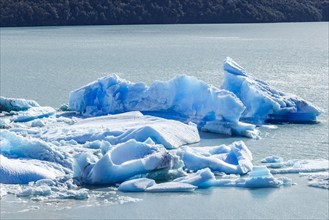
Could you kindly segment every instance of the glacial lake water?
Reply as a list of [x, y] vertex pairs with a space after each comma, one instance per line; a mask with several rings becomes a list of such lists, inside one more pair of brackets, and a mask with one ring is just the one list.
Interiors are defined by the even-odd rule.
[[[261, 159], [270, 155], [277, 155], [287, 159], [329, 159], [328, 120], [328, 22], [318, 23], [244, 24], [174, 25], [93, 26], [65, 27], [1, 28], [1, 96], [34, 99], [42, 105], [57, 107], [68, 102], [68, 95], [70, 91], [110, 73], [115, 73], [128, 80], [150, 83], [155, 80], [166, 80], [178, 74], [186, 74], [195, 76], [210, 84], [220, 87], [223, 77], [222, 63], [226, 56], [230, 56], [255, 76], [283, 91], [298, 95], [320, 107], [323, 111], [318, 124], [280, 124], [277, 129], [260, 128], [262, 139], [257, 140], [242, 138], [225, 138], [210, 134], [202, 134], [202, 141], [195, 145], [212, 146], [243, 139], [254, 155], [254, 163], [259, 164]], [[1, 219], [47, 219], [102, 219], [225, 219], [327, 219], [329, 215], [329, 190], [307, 187], [307, 179], [296, 174], [287, 175], [298, 185], [274, 189], [256, 189], [222, 188], [200, 189], [193, 193], [120, 193], [109, 187], [91, 189], [94, 195], [87, 200], [38, 201], [7, 195], [1, 199]]]

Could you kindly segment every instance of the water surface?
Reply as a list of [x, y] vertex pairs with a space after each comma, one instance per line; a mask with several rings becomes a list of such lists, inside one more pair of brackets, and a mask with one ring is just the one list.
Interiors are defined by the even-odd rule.
[[[1, 28], [1, 95], [8, 97], [19, 97], [37, 100], [42, 105], [57, 107], [68, 102], [68, 95], [70, 91], [109, 73], [116, 73], [129, 80], [150, 83], [155, 80], [165, 80], [182, 73], [195, 76], [211, 84], [219, 86], [223, 78], [222, 63], [226, 56], [230, 56], [256, 76], [281, 90], [296, 94], [312, 102], [323, 110], [318, 124], [296, 125], [288, 124], [278, 125], [278, 129], [260, 128], [262, 140], [243, 139], [253, 153], [256, 165], [263, 157], [274, 154], [287, 159], [328, 159], [328, 23], [282, 23], [280, 24], [237, 24], [181, 25], [92, 26], [68, 27], [12, 28]], [[141, 201], [121, 204], [103, 202], [107, 196], [111, 199], [111, 194], [106, 194], [107, 188], [99, 189], [105, 196], [91, 198], [86, 201], [60, 201], [46, 202], [15, 198], [9, 194], [1, 200], [1, 218], [76, 218], [80, 219], [103, 218], [173, 219], [182, 218], [198, 219], [202, 218], [215, 219], [257, 219], [298, 218], [321, 219], [328, 218], [328, 209], [329, 191], [308, 187], [306, 178], [295, 175], [287, 175], [299, 184], [288, 188], [251, 190], [231, 188], [203, 189], [191, 194], [154, 194], [140, 193], [136, 194], [118, 193], [117, 195], [141, 199]], [[225, 138], [212, 134], [202, 134], [203, 139], [198, 145], [218, 145], [224, 143], [229, 143], [242, 138]]]

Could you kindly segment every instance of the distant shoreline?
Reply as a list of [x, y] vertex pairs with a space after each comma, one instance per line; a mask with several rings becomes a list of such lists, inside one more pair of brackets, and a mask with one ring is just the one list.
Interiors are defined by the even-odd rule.
[[105, 0], [101, 1], [87, 0], [82, 1], [64, 0], [51, 1], [47, 0], [38, 1], [32, 0], [1, 1], [0, 14], [0, 27], [24, 27], [47, 26], [69, 26], [92, 25], [127, 25], [168, 24], [225, 24], [248, 23], [271, 23], [294, 22], [314, 22], [329, 21], [329, 0], [277, 0], [273, 1], [263, 0], [192, 0], [194, 1], [182, 0], [142, 1], [138, 0]]
[[329, 21], [301, 21], [297, 22], [291, 21], [293, 22], [251, 22], [239, 23], [241, 22], [233, 23], [149, 23], [143, 24], [145, 23], [133, 24], [89, 24], [69, 25], [45, 25], [25, 26], [0, 26], [0, 28], [29, 28], [56, 27], [60, 28], [61, 27], [82, 27], [103, 26], [146, 26], [159, 25], [163, 26], [180, 25], [238, 25], [267, 24], [290, 24], [297, 23], [295, 24], [310, 23], [329, 23]]

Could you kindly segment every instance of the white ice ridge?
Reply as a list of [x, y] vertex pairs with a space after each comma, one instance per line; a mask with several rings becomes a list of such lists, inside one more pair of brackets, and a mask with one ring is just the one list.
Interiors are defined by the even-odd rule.
[[233, 93], [242, 101], [246, 108], [243, 113], [241, 118], [246, 121], [254, 123], [275, 122], [300, 122], [307, 123], [316, 121], [316, 117], [320, 114], [320, 110], [312, 104], [297, 96], [292, 94], [282, 92], [269, 85], [269, 84], [256, 78], [250, 74], [248, 74], [244, 68], [238, 65], [235, 61], [228, 57], [227, 57], [224, 63], [224, 81], [221, 88], [231, 91]]
[[170, 120], [152, 116], [145, 116], [139, 112], [129, 112], [126, 113], [89, 118], [80, 120], [76, 123], [72, 125], [65, 125], [65, 127], [59, 127], [48, 130], [42, 134], [42, 138], [48, 141], [61, 140], [74, 140], [80, 143], [84, 143], [88, 141], [100, 140], [104, 140], [108, 141], [112, 144], [122, 143], [132, 139], [142, 142], [150, 138], [155, 142], [163, 145], [168, 149], [176, 148], [183, 145], [195, 143], [200, 141], [198, 130], [194, 123], [186, 124], [178, 121]]
[[[120, 78], [114, 74], [100, 79], [70, 93], [69, 108], [79, 112], [86, 116], [98, 116], [108, 114], [115, 114], [130, 111], [140, 111], [144, 113], [182, 121], [195, 123], [201, 128], [208, 122], [215, 122], [205, 127], [206, 131], [247, 136], [254, 132], [256, 126], [252, 125], [247, 126], [239, 124], [239, 119], [245, 108], [242, 102], [232, 93], [226, 90], [221, 90], [191, 76], [179, 75], [172, 79], [166, 82], [156, 81], [149, 87], [142, 83], [134, 83]], [[214, 128], [214, 125], [219, 126], [219, 128]]]

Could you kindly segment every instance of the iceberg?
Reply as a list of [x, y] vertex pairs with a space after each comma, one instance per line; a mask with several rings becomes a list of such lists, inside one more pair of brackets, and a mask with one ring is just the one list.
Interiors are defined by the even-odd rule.
[[86, 141], [104, 140], [108, 141], [113, 145], [125, 142], [131, 139], [142, 142], [150, 138], [157, 143], [163, 145], [168, 149], [176, 148], [183, 145], [195, 143], [200, 141], [200, 138], [197, 127], [193, 123], [185, 124], [181, 122], [152, 116], [146, 116], [139, 112], [130, 112], [126, 113], [82, 119], [71, 125], [66, 125], [64, 128], [60, 127], [47, 130], [42, 134], [42, 138], [48, 141], [73, 140], [81, 144], [88, 142]]
[[232, 92], [241, 100], [246, 107], [241, 116], [241, 120], [259, 124], [266, 122], [284, 122], [303, 123], [307, 123], [316, 121], [316, 117], [320, 114], [320, 110], [312, 104], [297, 96], [292, 94], [282, 92], [269, 85], [269, 84], [256, 78], [250, 74], [247, 73], [245, 69], [238, 64], [231, 58], [227, 57], [224, 63], [224, 81], [221, 88]]
[[243, 141], [237, 141], [228, 146], [224, 145], [216, 147], [184, 147], [177, 150], [176, 154], [183, 160], [184, 164], [184, 169], [196, 171], [201, 169], [208, 168], [215, 172], [223, 172], [227, 174], [245, 174], [252, 170], [253, 166], [252, 161], [252, 154]]
[[[142, 83], [135, 83], [119, 78], [116, 74], [99, 79], [85, 86], [71, 92], [69, 100], [69, 108], [78, 112], [86, 116], [99, 116], [109, 114], [116, 114], [131, 111], [140, 111], [145, 114], [154, 115], [170, 119], [179, 120], [183, 122], [192, 122], [196, 124], [201, 128], [209, 121], [214, 121], [220, 124], [223, 123], [227, 126], [231, 126], [233, 130], [231, 133], [250, 136], [247, 131], [254, 131], [255, 126], [240, 126], [239, 121], [241, 115], [245, 108], [243, 104], [232, 92], [225, 90], [221, 90], [191, 76], [179, 75], [172, 79], [166, 82], [156, 81], [149, 87]], [[223, 129], [213, 129], [213, 123], [210, 129], [209, 125], [204, 129], [208, 131], [221, 133]], [[225, 134], [229, 133], [225, 131]]]

